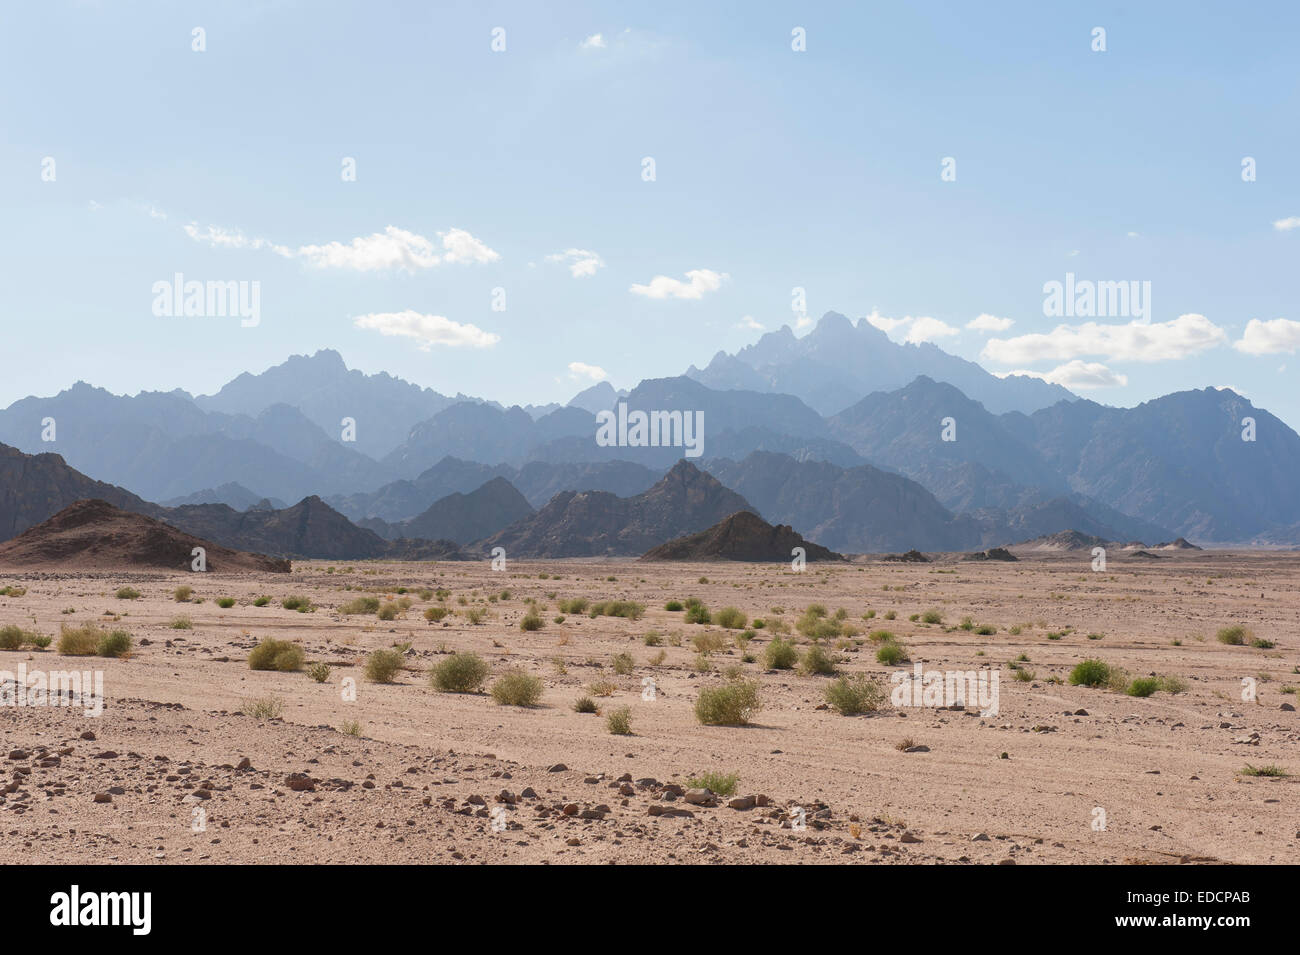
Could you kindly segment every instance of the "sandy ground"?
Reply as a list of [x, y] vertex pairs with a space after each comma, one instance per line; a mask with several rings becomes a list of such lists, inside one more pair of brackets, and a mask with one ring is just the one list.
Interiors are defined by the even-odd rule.
[[[27, 587], [25, 595], [0, 597], [0, 622], [57, 636], [62, 624], [100, 623], [132, 633], [130, 658], [66, 657], [50, 650], [0, 651], [0, 670], [101, 669], [106, 703], [99, 718], [68, 706], [0, 707], [0, 862], [221, 862], [876, 863], [1300, 862], [1300, 726], [1293, 687], [1300, 684], [1300, 554], [1183, 554], [1159, 561], [1114, 558], [1105, 574], [1090, 571], [1090, 554], [999, 563], [812, 565], [800, 575], [783, 566], [570, 561], [461, 564], [298, 563], [290, 576], [0, 574], [0, 584]], [[999, 671], [999, 712], [888, 706], [874, 714], [846, 718], [824, 705], [828, 678], [762, 668], [771, 630], [758, 630], [745, 663], [730, 630], [687, 623], [664, 602], [689, 597], [791, 625], [810, 603], [844, 611], [861, 632], [841, 650], [841, 671], [890, 677], [867, 634], [888, 627], [926, 669]], [[428, 669], [457, 649], [476, 651], [499, 673], [517, 666], [545, 680], [538, 707], [499, 706], [487, 695], [441, 694], [428, 687]], [[693, 714], [698, 692], [736, 665], [761, 683], [763, 707], [750, 727], [701, 726]], [[1060, 682], [1084, 657], [1186, 681], [1186, 692], [1139, 697]], [[251, 671], [246, 654], [266, 636], [291, 640], [334, 668], [324, 684], [298, 673]], [[752, 808], [690, 804], [672, 787], [705, 770], [739, 774], [736, 795], [760, 797]], [[601, 709], [631, 708], [633, 736], [612, 736], [603, 715], [577, 714], [571, 705], [597, 679], [618, 684]], [[558, 598], [635, 599], [648, 608], [640, 620], [571, 614], [556, 624]], [[401, 586], [414, 603], [392, 622], [335, 611], [358, 594], [397, 595]], [[362, 667], [369, 651], [408, 643], [407, 666], [392, 685], [367, 682]], [[1236, 623], [1277, 644], [1271, 649], [1221, 644], [1215, 632]], [[691, 637], [719, 632], [730, 641], [699, 673]], [[544, 604], [544, 630], [520, 631], [528, 597]], [[281, 704], [281, 718], [258, 719], [240, 712], [269, 697]], [[286, 594], [307, 594], [318, 608], [303, 614], [279, 606]], [[1246, 766], [1280, 765], [1291, 777], [1243, 776]], [[632, 674], [615, 675], [610, 659], [620, 652], [635, 658]], [[455, 611], [439, 624], [424, 620], [424, 609], [442, 604]], [[998, 629], [988, 636], [957, 627], [965, 616]], [[171, 593], [187, 584], [203, 602], [176, 603]], [[939, 626], [907, 619], [932, 608], [944, 616]], [[418, 597], [420, 588], [449, 590], [445, 603]], [[128, 583], [142, 593], [135, 601], [113, 595]], [[1243, 677], [1255, 681], [1257, 697], [1243, 701]], [[1007, 665], [1023, 653], [1026, 681]], [[474, 606], [487, 610], [480, 626], [465, 617]], [[645, 676], [655, 681], [655, 699], [642, 699]], [[170, 627], [183, 614], [193, 629]], [[356, 701], [342, 699], [350, 677]]]

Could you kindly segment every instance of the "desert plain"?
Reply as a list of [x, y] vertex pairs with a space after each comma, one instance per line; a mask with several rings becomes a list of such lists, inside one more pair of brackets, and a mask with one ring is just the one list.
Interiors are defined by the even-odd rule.
[[[48, 649], [0, 650], [0, 671], [102, 670], [105, 708], [91, 717], [79, 706], [0, 707], [0, 863], [400, 863], [1196, 864], [1300, 862], [1300, 553], [1203, 551], [1150, 559], [1116, 556], [1098, 573], [1085, 552], [1031, 557], [1012, 563], [941, 557], [927, 564], [866, 559], [827, 564], [661, 563], [609, 560], [408, 563], [294, 561], [291, 574], [0, 572], [0, 624], [54, 637]], [[805, 653], [797, 623], [812, 604], [843, 624], [843, 636], [822, 642], [841, 674], [871, 674], [888, 692], [895, 670], [997, 670], [998, 710], [892, 705], [847, 717], [826, 704], [831, 676], [764, 667], [765, 649], [779, 629]], [[489, 693], [441, 693], [429, 685], [430, 670], [454, 651], [478, 653], [492, 668], [485, 685], [516, 668], [544, 681], [537, 706], [499, 705]], [[702, 725], [694, 711], [699, 692], [738, 676], [758, 682], [761, 706], [747, 726]], [[131, 634], [131, 651], [120, 659], [57, 653], [59, 629], [90, 624]], [[1093, 657], [1132, 677], [1173, 677], [1149, 697], [1068, 682], [1073, 667]], [[294, 642], [329, 675], [249, 669], [248, 654], [266, 637]], [[667, 603], [692, 599], [741, 611], [745, 627], [690, 623]], [[640, 619], [561, 612], [559, 601], [642, 603]], [[391, 647], [404, 664], [390, 684], [366, 679], [367, 655]], [[393, 620], [338, 609], [366, 595], [396, 605]], [[878, 663], [878, 630], [890, 630], [909, 662]], [[699, 798], [700, 776], [735, 776], [733, 793]], [[608, 714], [628, 708], [631, 735], [610, 732]], [[310, 599], [310, 613], [281, 606], [290, 594]], [[545, 626], [523, 631], [519, 621], [534, 607]], [[1217, 633], [1244, 627], [1243, 644], [1221, 643]], [[430, 606], [449, 611], [439, 622], [425, 619]], [[574, 711], [588, 695], [600, 713]]]

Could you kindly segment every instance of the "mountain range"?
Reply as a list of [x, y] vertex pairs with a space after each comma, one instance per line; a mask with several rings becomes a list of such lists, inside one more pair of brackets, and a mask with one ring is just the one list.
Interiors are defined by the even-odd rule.
[[[750, 510], [839, 552], [981, 549], [1071, 529], [1112, 540], [1169, 540], [1181, 535], [1205, 544], [1300, 544], [1300, 498], [1292, 481], [1300, 462], [1300, 435], [1232, 390], [1208, 388], [1165, 395], [1130, 409], [1108, 407], [1033, 378], [994, 376], [933, 346], [898, 345], [869, 323], [830, 312], [802, 339], [785, 328], [683, 376], [645, 380], [625, 392], [600, 381], [566, 403], [508, 407], [464, 395], [448, 396], [392, 377], [349, 369], [336, 351], [293, 357], [259, 374], [242, 374], [210, 396], [177, 391], [118, 396], [81, 381], [50, 397], [25, 397], [1, 411], [0, 534], [11, 537], [77, 499], [94, 498], [166, 521], [233, 548], [290, 556], [354, 557], [438, 553], [505, 540], [536, 554], [629, 553], [705, 529], [737, 510]], [[691, 511], [694, 527], [647, 516], [651, 493], [684, 462], [734, 496], [726, 512]], [[597, 441], [598, 414], [678, 412], [702, 423], [699, 442]]]

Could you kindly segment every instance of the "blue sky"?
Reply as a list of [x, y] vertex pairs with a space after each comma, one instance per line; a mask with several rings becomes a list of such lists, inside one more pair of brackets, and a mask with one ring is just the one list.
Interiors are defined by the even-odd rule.
[[[683, 371], [792, 323], [791, 289], [806, 288], [807, 314], [871, 315], [896, 338], [925, 338], [994, 370], [1048, 374], [1098, 401], [1125, 406], [1183, 388], [1229, 385], [1299, 426], [1297, 260], [1300, 255], [1300, 84], [1294, 44], [1300, 13], [1294, 4], [1100, 3], [731, 4], [497, 3], [100, 3], [51, 0], [0, 9], [0, 291], [8, 352], [0, 405], [84, 379], [117, 392], [177, 388], [208, 393], [243, 370], [259, 371], [291, 354], [335, 347], [351, 366], [510, 403], [563, 401], [603, 373], [618, 387]], [[1149, 316], [1054, 319], [1044, 314], [1044, 284], [1070, 272], [1081, 280], [1151, 282]], [[188, 280], [260, 282], [260, 319], [155, 316], [153, 285], [179, 272]], [[1257, 180], [1242, 181], [1242, 158], [1255, 159]], [[941, 179], [943, 158], [955, 158], [956, 180]], [[794, 28], [806, 31], [806, 51], [791, 50]], [[345, 156], [356, 159], [356, 181], [342, 179]], [[1093, 28], [1105, 28], [1106, 51], [1094, 52]], [[491, 49], [495, 27], [505, 28], [505, 51]], [[643, 157], [654, 157], [655, 180], [643, 179]], [[206, 49], [193, 51], [193, 29], [202, 27]], [[493, 289], [505, 289], [505, 310], [493, 309]]]

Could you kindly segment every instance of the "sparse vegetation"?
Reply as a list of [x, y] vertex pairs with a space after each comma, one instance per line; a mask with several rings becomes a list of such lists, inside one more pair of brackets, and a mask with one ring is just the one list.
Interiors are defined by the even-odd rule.
[[307, 597], [299, 595], [291, 595], [281, 599], [281, 604], [284, 609], [300, 612], [308, 612], [313, 606]]
[[908, 662], [909, 658], [906, 649], [901, 643], [894, 640], [887, 640], [882, 642], [877, 650], [876, 657], [877, 662], [890, 666]]
[[459, 693], [478, 693], [490, 670], [489, 664], [476, 654], [468, 652], [457, 652], [443, 660], [433, 668], [431, 675], [431, 685], [440, 692]]
[[132, 587], [128, 586], [123, 586], [116, 591], [115, 595], [117, 599], [126, 600], [133, 600], [138, 599], [141, 595], [139, 591]]
[[814, 644], [805, 651], [799, 666], [800, 672], [806, 675], [833, 675], [836, 671], [837, 662], [835, 658], [818, 644]]
[[878, 682], [863, 674], [843, 676], [831, 682], [826, 688], [825, 694], [827, 702], [842, 715], [848, 716], [877, 711], [886, 698], [886, 691]]
[[524, 707], [534, 706], [539, 701], [543, 691], [543, 684], [540, 678], [519, 670], [513, 670], [504, 674], [493, 683], [490, 691], [493, 698], [499, 705], [508, 705]]
[[215, 601], [218, 606], [223, 609], [229, 609], [235, 605], [235, 599], [230, 597], [223, 597], [215, 599]]
[[1094, 658], [1090, 658], [1082, 661], [1073, 668], [1068, 678], [1069, 684], [1093, 687], [1105, 685], [1111, 680], [1112, 668], [1102, 660]]
[[772, 640], [764, 650], [764, 663], [768, 669], [792, 669], [796, 664], [798, 657], [797, 651], [793, 644], [779, 637]]
[[635, 664], [635, 659], [628, 653], [624, 652], [615, 655], [612, 659], [611, 666], [616, 675], [625, 676], [630, 675], [633, 671]]
[[696, 701], [695, 714], [700, 723], [707, 725], [748, 725], [752, 717], [761, 707], [758, 682], [754, 680], [735, 680], [719, 686], [702, 688]]
[[131, 636], [126, 632], [119, 629], [103, 634], [100, 638], [97, 645], [97, 652], [99, 656], [104, 657], [116, 658], [128, 655], [131, 648]]
[[391, 683], [394, 676], [404, 667], [404, 659], [402, 653], [395, 649], [379, 649], [374, 651], [368, 656], [365, 667], [366, 678], [372, 682], [381, 683]]
[[81, 627], [72, 628], [66, 627], [61, 628], [57, 649], [60, 654], [75, 656], [91, 656], [97, 653], [100, 639], [105, 634], [101, 629], [92, 625], [86, 625]]
[[630, 708], [624, 706], [611, 711], [606, 718], [607, 728], [612, 735], [632, 735]]
[[339, 613], [345, 615], [354, 615], [376, 613], [380, 607], [380, 599], [373, 596], [359, 596], [338, 608]]
[[323, 683], [327, 681], [331, 672], [331, 667], [327, 664], [323, 662], [315, 662], [309, 666], [306, 672], [311, 679], [318, 683]]
[[271, 670], [285, 672], [297, 671], [303, 665], [305, 654], [302, 648], [293, 642], [268, 638], [257, 645], [248, 655], [248, 666], [254, 670]]
[[727, 774], [716, 771], [707, 771], [696, 775], [689, 777], [686, 784], [688, 788], [701, 788], [706, 789], [718, 796], [730, 796], [734, 794], [740, 777], [736, 773]]
[[578, 698], [575, 702], [573, 707], [576, 713], [585, 714], [596, 713], [598, 710], [597, 704], [588, 696], [585, 695]]
[[241, 707], [244, 714], [257, 719], [275, 719], [280, 717], [283, 709], [283, 704], [281, 700], [273, 696], [268, 696], [246, 700]]
[[175, 602], [188, 602], [192, 599], [193, 591], [191, 587], [183, 585], [176, 588], [173, 593], [173, 598]]
[[539, 614], [534, 611], [530, 611], [521, 618], [520, 623], [520, 629], [524, 631], [535, 631], [543, 629], [545, 625], [545, 621]]
[[747, 621], [747, 616], [735, 607], [723, 607], [714, 616], [714, 623], [726, 629], [743, 629]]
[[1249, 635], [1247, 630], [1240, 626], [1232, 626], [1220, 629], [1215, 636], [1218, 642], [1229, 645], [1244, 645], [1247, 641]]

